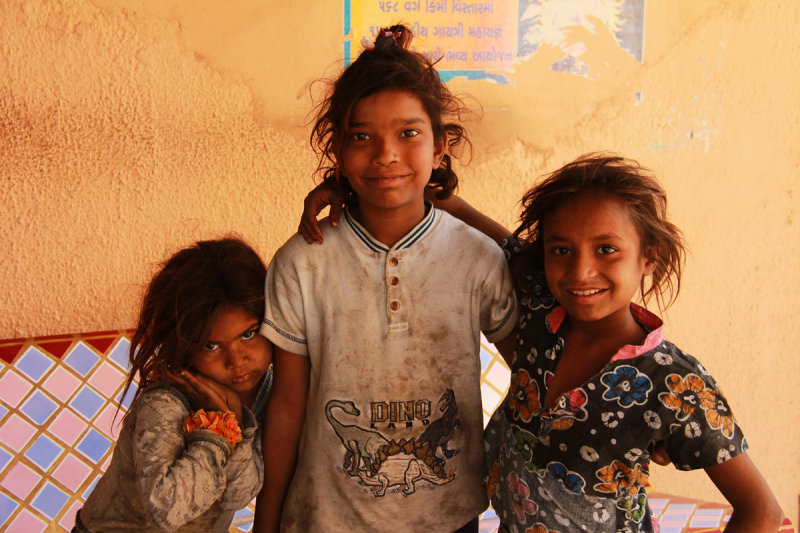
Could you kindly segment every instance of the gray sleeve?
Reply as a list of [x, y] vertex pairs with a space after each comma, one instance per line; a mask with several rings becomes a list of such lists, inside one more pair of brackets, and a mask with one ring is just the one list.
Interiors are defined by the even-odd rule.
[[155, 526], [164, 531], [172, 531], [208, 510], [221, 496], [227, 485], [226, 463], [233, 449], [226, 439], [209, 430], [194, 430], [185, 439], [182, 430], [182, 423], [190, 411], [175, 393], [163, 387], [144, 392], [138, 401], [133, 434], [133, 459], [138, 488], [149, 519]]
[[518, 313], [517, 303], [509, 269], [502, 252], [495, 243], [491, 243], [490, 253], [484, 255], [490, 263], [490, 268], [482, 283], [481, 313], [480, 324], [481, 330], [489, 342], [496, 342], [502, 340], [513, 331], [516, 326]]
[[228, 483], [219, 502], [222, 508], [226, 510], [237, 510], [245, 507], [251, 500], [257, 496], [262, 486], [264, 474], [264, 466], [261, 451], [261, 440], [257, 422], [253, 413], [248, 408], [243, 406], [242, 434], [243, 440], [237, 445], [233, 454], [228, 460], [224, 469]]

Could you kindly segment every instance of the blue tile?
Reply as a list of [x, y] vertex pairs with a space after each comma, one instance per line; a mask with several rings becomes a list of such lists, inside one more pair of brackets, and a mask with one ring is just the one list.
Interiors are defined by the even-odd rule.
[[96, 363], [99, 359], [99, 356], [84, 344], [80, 341], [68, 356], [63, 361], [81, 375], [85, 377]]
[[26, 415], [38, 425], [43, 425], [50, 416], [58, 409], [58, 405], [39, 390], [36, 390], [21, 407], [20, 411]]
[[112, 442], [94, 429], [91, 428], [77, 446], [77, 450], [81, 452], [85, 456], [98, 464], [111, 446]]
[[5, 524], [8, 519], [18, 506], [18, 504], [4, 493], [0, 491], [0, 525]]
[[105, 403], [105, 399], [99, 394], [87, 386], [84, 386], [73, 398], [69, 404], [72, 408], [76, 410], [88, 420], [94, 417], [100, 409]]
[[2, 471], [9, 463], [12, 457], [12, 454], [8, 452], [4, 449], [0, 447], [0, 471]]
[[132, 399], [138, 388], [137, 383], [132, 383], [126, 394], [124, 398], [122, 396], [122, 390], [115, 399], [115, 402], [122, 405], [126, 410], [129, 409]]
[[1, 403], [0, 406], [0, 422], [2, 422], [2, 421], [8, 413], [9, 412], [7, 408], [5, 408]]
[[36, 348], [30, 347], [15, 363], [15, 368], [23, 373], [34, 381], [39, 381], [42, 377], [54, 364], [52, 360]]
[[486, 370], [490, 362], [492, 361], [493, 357], [491, 354], [482, 347], [481, 346], [480, 350], [481, 370], [482, 372]]
[[235, 512], [234, 517], [235, 518], [252, 518], [254, 513], [249, 508], [245, 507], [246, 508], [240, 509], [241, 510]]
[[108, 353], [107, 358], [117, 364], [123, 371], [127, 373], [129, 368], [129, 360], [128, 351], [131, 343], [126, 338], [122, 338], [112, 350]]
[[64, 449], [45, 435], [40, 435], [31, 446], [24, 454], [30, 460], [46, 472]]
[[31, 506], [52, 520], [56, 517], [69, 500], [69, 495], [51, 483], [47, 481], [44, 486], [32, 501]]
[[82, 495], [83, 500], [86, 500], [94, 489], [102, 475], [97, 475], [90, 485], [87, 488]]

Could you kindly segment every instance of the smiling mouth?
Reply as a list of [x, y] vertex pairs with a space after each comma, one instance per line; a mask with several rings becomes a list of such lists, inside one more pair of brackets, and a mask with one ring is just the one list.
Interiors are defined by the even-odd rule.
[[606, 289], [588, 289], [584, 290], [569, 290], [568, 292], [574, 295], [579, 296], [590, 296], [604, 291]]
[[404, 178], [408, 176], [406, 173], [402, 175], [386, 175], [370, 176], [367, 180], [380, 182], [385, 181], [390, 181], [399, 180]]

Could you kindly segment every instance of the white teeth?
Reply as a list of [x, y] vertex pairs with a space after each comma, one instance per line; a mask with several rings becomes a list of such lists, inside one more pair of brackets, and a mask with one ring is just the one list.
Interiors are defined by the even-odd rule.
[[601, 292], [601, 289], [589, 289], [591, 290], [571, 291], [570, 292], [576, 295], [585, 296], [592, 295]]

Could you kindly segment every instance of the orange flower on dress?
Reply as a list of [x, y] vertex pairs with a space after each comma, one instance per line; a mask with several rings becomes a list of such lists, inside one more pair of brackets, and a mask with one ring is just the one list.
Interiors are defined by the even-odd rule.
[[638, 492], [638, 487], [645, 485], [648, 480], [648, 475], [641, 470], [641, 465], [638, 464], [632, 469], [618, 460], [614, 460], [611, 464], [599, 469], [595, 474], [603, 483], [594, 484], [594, 489], [600, 492], [617, 495], [617, 497]]
[[559, 533], [555, 530], [550, 530], [544, 525], [540, 523], [536, 523], [531, 528], [527, 528], [525, 533]]
[[514, 419], [521, 419], [526, 422], [530, 421], [532, 417], [541, 411], [541, 404], [539, 398], [539, 391], [537, 382], [531, 379], [530, 375], [525, 369], [520, 369], [511, 376], [509, 392], [509, 406], [513, 413]]
[[490, 499], [494, 497], [497, 492], [497, 484], [499, 467], [499, 463], [494, 463], [487, 474], [482, 481], [482, 483], [487, 494]]
[[676, 418], [682, 421], [688, 418], [700, 404], [700, 400], [699, 393], [705, 389], [705, 383], [701, 378], [691, 372], [684, 378], [677, 374], [670, 374], [666, 379], [666, 383], [668, 387], [672, 392], [659, 394], [660, 401], [667, 407], [677, 411]]
[[719, 397], [718, 391], [710, 389], [706, 389], [697, 394], [700, 398], [700, 406], [705, 412], [705, 417], [711, 428], [720, 430], [724, 436], [730, 439], [733, 437], [735, 423], [733, 416], [727, 405]]

